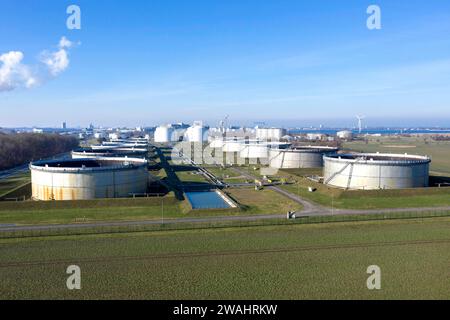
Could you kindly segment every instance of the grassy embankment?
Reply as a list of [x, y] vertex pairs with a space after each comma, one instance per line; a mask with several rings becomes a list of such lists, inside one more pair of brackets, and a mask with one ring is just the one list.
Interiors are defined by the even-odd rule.
[[225, 192], [242, 207], [238, 209], [210, 210], [191, 210], [186, 200], [182, 201], [176, 200], [172, 193], [167, 196], [158, 198], [114, 199], [78, 201], [48, 202], [0, 202], [0, 223], [31, 224], [66, 223], [79, 223], [97, 221], [151, 220], [166, 219], [186, 217], [198, 217], [228, 215], [282, 214], [290, 210], [300, 210], [301, 206], [270, 190], [258, 191], [243, 189], [230, 189]]

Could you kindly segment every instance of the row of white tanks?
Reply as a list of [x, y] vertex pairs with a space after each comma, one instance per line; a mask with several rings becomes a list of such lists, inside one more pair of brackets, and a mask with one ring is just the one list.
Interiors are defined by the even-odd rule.
[[[180, 141], [182, 137], [184, 141], [193, 142], [203, 142], [207, 141], [208, 134], [208, 130], [199, 120], [190, 127], [186, 129], [181, 128], [175, 128], [171, 125], [164, 125], [158, 126], [155, 130], [154, 137], [154, 141], [158, 143], [167, 143]], [[278, 141], [283, 138], [287, 134], [287, 130], [283, 128], [256, 128], [253, 134], [257, 140], [270, 141]]]
[[207, 140], [208, 130], [200, 122], [196, 122], [191, 126], [186, 129], [182, 128], [176, 128], [171, 125], [163, 125], [156, 128], [154, 134], [154, 141], [157, 143], [164, 143], [177, 142], [183, 140], [188, 142], [201, 143]]
[[323, 156], [326, 154], [336, 153], [339, 149], [330, 147], [314, 146], [291, 147], [291, 144], [282, 142], [276, 142], [253, 140], [219, 139], [215, 139], [209, 143], [209, 147], [228, 154], [234, 154], [243, 159], [250, 159], [254, 160], [259, 159], [261, 163], [266, 164], [273, 168], [281, 169], [302, 168], [314, 168], [323, 166]]
[[236, 155], [243, 159], [259, 159], [261, 163], [277, 169], [323, 168], [323, 180], [324, 184], [338, 188], [358, 190], [397, 189], [407, 188], [428, 187], [429, 183], [429, 170], [431, 159], [426, 156], [402, 154], [383, 154], [379, 153], [369, 154], [338, 154], [338, 148], [322, 146], [309, 146], [291, 147], [289, 144], [263, 141], [249, 141], [233, 139], [227, 140], [216, 139], [210, 142], [210, 147], [228, 154]]

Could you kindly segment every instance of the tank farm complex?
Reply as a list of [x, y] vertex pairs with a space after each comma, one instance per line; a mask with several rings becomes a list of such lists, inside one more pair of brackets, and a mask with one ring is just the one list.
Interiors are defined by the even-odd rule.
[[[76, 257], [91, 256], [102, 275], [107, 274], [102, 256], [110, 263], [118, 256], [122, 257], [113, 265], [124, 264], [130, 272], [117, 268], [105, 284], [122, 277], [127, 283], [123, 290], [127, 297], [143, 294], [165, 299], [168, 275], [177, 288], [187, 288], [185, 282], [201, 273], [199, 285], [204, 287], [198, 297], [210, 297], [212, 288], [218, 297], [230, 297], [222, 282], [229, 275], [240, 278], [230, 282], [238, 288], [242, 283], [251, 288], [247, 273], [260, 269], [264, 282], [255, 284], [257, 292], [248, 291], [247, 296], [257, 298], [264, 295], [268, 275], [263, 271], [275, 261], [287, 261], [289, 276], [275, 272], [276, 278], [289, 279], [288, 287], [298, 286], [327, 268], [336, 261], [351, 272], [358, 268], [357, 261], [344, 254], [337, 257], [336, 252], [346, 252], [363, 260], [369, 249], [376, 254], [367, 258], [367, 263], [398, 264], [397, 256], [406, 262], [401, 267], [408, 269], [410, 258], [419, 256], [415, 251], [408, 257], [409, 240], [417, 250], [417, 243], [425, 240], [429, 247], [442, 245], [433, 239], [445, 238], [445, 225], [450, 213], [450, 180], [445, 174], [447, 159], [439, 154], [442, 142], [423, 143], [423, 137], [369, 136], [346, 130], [326, 135], [317, 132], [295, 133], [285, 129], [265, 127], [249, 128], [209, 127], [198, 120], [191, 125], [180, 123], [162, 125], [146, 132], [130, 131], [95, 134], [94, 138], [84, 139], [69, 152], [55, 157], [33, 161], [22, 168], [17, 177], [7, 180], [15, 183], [9, 192], [0, 196], [0, 242], [31, 239], [50, 239], [56, 243], [82, 250]], [[111, 291], [89, 288], [87, 295], [98, 297], [116, 296]], [[431, 251], [423, 251], [429, 261], [436, 261], [446, 256], [441, 251], [433, 256]], [[66, 257], [71, 262], [73, 251], [64, 247], [54, 258]], [[169, 292], [177, 297], [193, 297], [178, 289]], [[423, 288], [440, 277], [423, 277]], [[42, 284], [47, 282], [34, 273], [22, 279], [38, 279]], [[86, 275], [93, 271], [85, 268], [90, 262], [81, 258]], [[320, 296], [329, 297], [333, 290], [327, 287]], [[146, 270], [136, 270], [135, 256]], [[37, 296], [44, 297], [58, 289], [51, 288]], [[41, 254], [32, 261], [46, 260], [46, 254]], [[281, 290], [275, 297], [289, 298]], [[387, 289], [382, 295], [397, 296]], [[404, 281], [403, 272], [395, 276]], [[353, 291], [363, 296], [358, 286]], [[298, 265], [306, 273], [298, 273]], [[206, 265], [197, 264], [200, 258]], [[27, 255], [34, 253], [24, 248]], [[413, 260], [420, 265], [425, 261]], [[309, 267], [305, 261], [313, 261]]]
[[[240, 188], [252, 188], [256, 191], [271, 188], [280, 192], [291, 192], [296, 184], [298, 189], [307, 188], [311, 194], [318, 190], [345, 191], [363, 191], [378, 190], [425, 189], [430, 188], [430, 164], [432, 160], [429, 156], [378, 152], [374, 153], [348, 152], [339, 148], [343, 145], [316, 140], [316, 145], [291, 135], [284, 128], [266, 128], [227, 130], [220, 128], [208, 128], [198, 121], [191, 126], [180, 124], [172, 124], [157, 126], [152, 135], [124, 139], [118, 137], [72, 151], [69, 160], [43, 160], [30, 163], [32, 199], [36, 201], [83, 200], [108, 198], [149, 197], [150, 185], [173, 193], [181, 200], [187, 200], [192, 209], [239, 209], [239, 201], [231, 194]], [[357, 135], [350, 131], [337, 132], [335, 139], [344, 143], [356, 139]], [[174, 171], [181, 166], [185, 166], [186, 172]], [[307, 139], [317, 136], [308, 134]]]

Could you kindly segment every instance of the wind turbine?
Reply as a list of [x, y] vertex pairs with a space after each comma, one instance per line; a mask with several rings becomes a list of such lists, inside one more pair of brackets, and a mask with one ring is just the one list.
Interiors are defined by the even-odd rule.
[[358, 124], [359, 134], [363, 133], [362, 132], [362, 120], [365, 119], [365, 116], [357, 115], [356, 117], [358, 121]]

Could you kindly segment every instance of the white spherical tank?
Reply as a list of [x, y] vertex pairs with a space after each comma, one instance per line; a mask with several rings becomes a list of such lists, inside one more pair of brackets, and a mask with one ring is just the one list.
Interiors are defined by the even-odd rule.
[[147, 160], [143, 159], [127, 158], [98, 158], [96, 159], [83, 159], [40, 161], [30, 164], [32, 187], [32, 195], [33, 199], [42, 201], [57, 200], [85, 200], [101, 198], [110, 198], [127, 197], [133, 194], [139, 194], [146, 193], [149, 175], [147, 168]]
[[343, 154], [329, 155], [324, 157], [324, 184], [340, 188], [369, 190], [380, 189], [394, 189], [424, 187], [429, 186], [429, 167], [431, 160], [429, 157], [424, 156], [401, 154], [377, 154]]
[[269, 153], [269, 163], [271, 168], [286, 169], [309, 168], [319, 168], [323, 166], [323, 156], [326, 154], [332, 154], [337, 152], [339, 149], [331, 147], [313, 146], [303, 146], [305, 147], [300, 147], [288, 149], [271, 149]]

